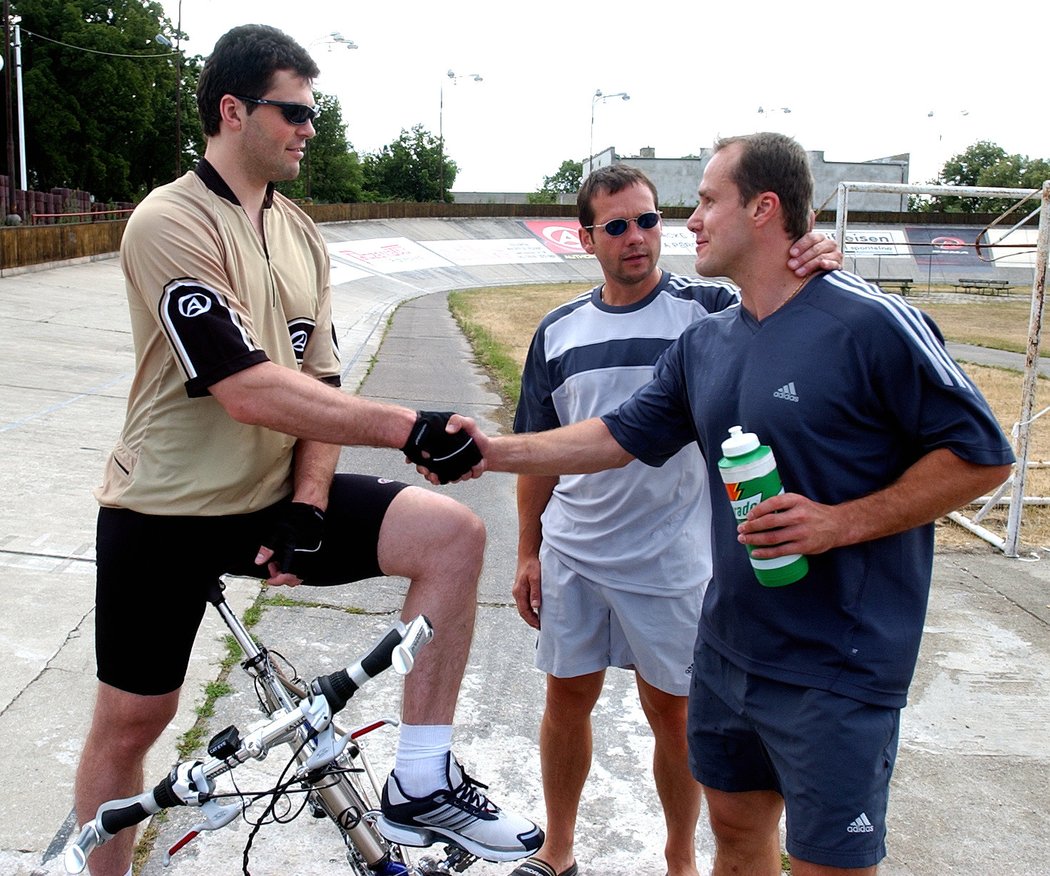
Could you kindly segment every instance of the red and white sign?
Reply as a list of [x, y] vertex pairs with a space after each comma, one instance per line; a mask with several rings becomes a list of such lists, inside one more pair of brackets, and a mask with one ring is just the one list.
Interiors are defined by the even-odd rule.
[[580, 226], [578, 221], [570, 219], [550, 219], [548, 220], [525, 220], [523, 224], [533, 234], [549, 249], [556, 254], [572, 257], [591, 257], [584, 250], [580, 242]]

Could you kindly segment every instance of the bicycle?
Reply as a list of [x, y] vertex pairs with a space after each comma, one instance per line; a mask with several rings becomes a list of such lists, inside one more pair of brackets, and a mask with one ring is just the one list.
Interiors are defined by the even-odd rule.
[[[411, 671], [418, 653], [434, 635], [429, 622], [422, 614], [406, 624], [398, 621], [362, 656], [345, 668], [305, 683], [279, 656], [255, 639], [225, 601], [221, 579], [213, 584], [207, 597], [245, 654], [240, 666], [253, 678], [264, 720], [242, 735], [234, 724], [217, 733], [208, 744], [209, 759], [180, 761], [154, 788], [136, 796], [103, 803], [65, 852], [64, 863], [67, 874], [81, 874], [92, 851], [122, 830], [133, 827], [162, 810], [180, 806], [200, 807], [203, 819], [164, 852], [164, 864], [203, 831], [219, 830], [246, 815], [251, 804], [269, 798], [265, 813], [254, 822], [244, 850], [243, 873], [248, 876], [248, 856], [254, 836], [279, 803], [297, 792], [306, 797], [294, 815], [273, 820], [290, 821], [308, 807], [314, 815], [332, 820], [342, 837], [350, 870], [356, 876], [437, 876], [466, 870], [480, 857], [430, 830], [387, 825], [375, 801], [381, 797], [381, 785], [366, 754], [360, 737], [397, 721], [383, 717], [346, 732], [333, 719], [362, 685], [392, 666], [402, 676]], [[276, 784], [263, 791], [218, 791], [216, 780], [250, 760], [262, 761], [275, 746], [289, 744], [294, 752]], [[404, 847], [428, 848], [444, 843], [444, 850], [412, 862]], [[296, 765], [290, 779], [284, 777]]]

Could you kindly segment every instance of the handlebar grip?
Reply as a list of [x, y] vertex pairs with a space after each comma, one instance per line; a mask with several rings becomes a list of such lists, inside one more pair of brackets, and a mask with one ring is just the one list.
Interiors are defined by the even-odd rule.
[[395, 648], [401, 644], [405, 628], [400, 622], [388, 631], [368, 652], [347, 668], [319, 678], [314, 681], [314, 689], [325, 697], [334, 713], [340, 711], [357, 690], [369, 679], [390, 668]]
[[124, 829], [138, 824], [148, 818], [151, 813], [142, 802], [135, 801], [120, 807], [107, 810], [97, 816], [101, 830], [112, 836]]
[[143, 793], [137, 797], [114, 801], [102, 805], [96, 815], [96, 820], [103, 836], [107, 835], [111, 837], [121, 830], [138, 824], [162, 809], [183, 805], [183, 801], [175, 794], [173, 787], [175, 778], [174, 774], [171, 774], [157, 784], [152, 791]]

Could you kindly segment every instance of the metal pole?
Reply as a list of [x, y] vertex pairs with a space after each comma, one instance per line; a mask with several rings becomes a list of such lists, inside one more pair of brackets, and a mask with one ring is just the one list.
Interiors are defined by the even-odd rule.
[[445, 199], [445, 166], [444, 153], [443, 130], [443, 81], [439, 91], [439, 148], [440, 166], [439, 170], [440, 176], [440, 186], [441, 202], [444, 203]]
[[176, 37], [175, 47], [176, 55], [176, 106], [175, 129], [176, 152], [175, 159], [175, 178], [179, 178], [181, 174], [181, 154], [182, 144], [181, 129], [182, 109], [181, 74], [182, 70], [181, 39], [181, 14], [182, 0], [179, 0], [177, 12]]
[[844, 183], [838, 184], [836, 211], [836, 242], [843, 253], [846, 251], [845, 232], [847, 223], [848, 205], [848, 191]]
[[1018, 426], [1015, 472], [1004, 552], [1006, 557], [1017, 557], [1029, 448], [1029, 435], [1038, 373], [1040, 337], [1044, 310], [1048, 252], [1050, 248], [1050, 179], [1042, 185], [1040, 217], [1030, 313], [1029, 333], [1024, 375], [1021, 409]]
[[23, 191], [28, 191], [27, 165], [26, 165], [25, 142], [24, 106], [23, 100], [21, 46], [20, 25], [16, 22], [14, 29], [15, 74], [16, 84], [16, 105], [18, 117], [19, 145], [19, 160], [21, 187]]
[[3, 5], [4, 37], [4, 56], [5, 116], [7, 139], [7, 162], [6, 167], [8, 178], [9, 203], [2, 206], [7, 214], [14, 214], [16, 207], [15, 189], [16, 185], [15, 175], [14, 126], [12, 103], [12, 86], [10, 58], [11, 54], [9, 0], [4, 0]]
[[588, 160], [588, 176], [593, 170], [593, 135], [595, 115], [595, 105], [601, 94], [600, 90], [596, 90], [595, 94], [592, 97], [592, 102], [590, 124], [590, 134]]

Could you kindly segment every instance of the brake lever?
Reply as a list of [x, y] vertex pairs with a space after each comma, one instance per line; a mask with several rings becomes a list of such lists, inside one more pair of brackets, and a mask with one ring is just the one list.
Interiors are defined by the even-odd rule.
[[419, 615], [408, 624], [402, 639], [401, 643], [394, 648], [391, 659], [391, 665], [398, 674], [403, 676], [412, 671], [418, 652], [433, 639], [433, 628], [425, 615]]

